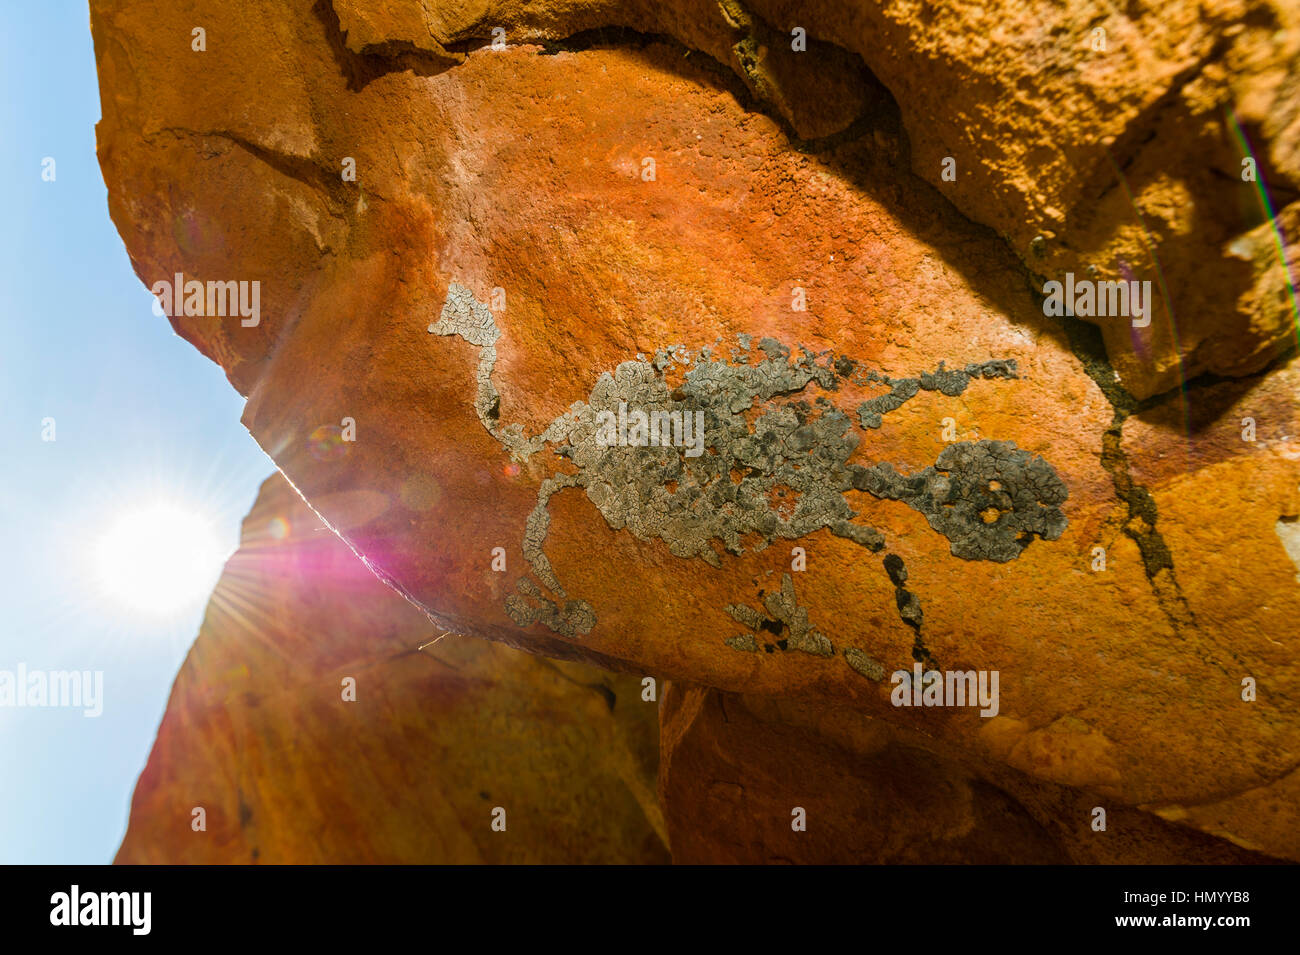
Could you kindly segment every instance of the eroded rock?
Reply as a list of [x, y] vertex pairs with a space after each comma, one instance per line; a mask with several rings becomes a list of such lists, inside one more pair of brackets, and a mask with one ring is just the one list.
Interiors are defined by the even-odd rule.
[[660, 788], [675, 861], [688, 864], [1244, 864], [1270, 859], [1131, 807], [1113, 805], [1098, 794], [1037, 780], [1006, 766], [967, 763], [959, 754], [939, 753], [926, 738], [837, 707], [810, 710], [783, 701], [669, 684], [662, 699]]
[[[447, 629], [609, 668], [629, 667], [735, 693], [835, 703], [933, 737], [939, 745], [1132, 806], [1147, 806], [1277, 855], [1300, 859], [1293, 798], [1300, 678], [1292, 661], [1300, 587], [1275, 523], [1296, 509], [1294, 368], [1279, 360], [1282, 287], [1255, 232], [1247, 271], [1195, 298], [1223, 263], [1204, 257], [1243, 225], [1211, 213], [1242, 197], [1237, 178], [1217, 192], [1154, 166], [1203, 163], [1180, 133], [1236, 95], [1238, 117], [1256, 116], [1285, 197], [1291, 103], [1272, 24], [1291, 15], [1268, 7], [1214, 10], [1181, 40], [1194, 9], [1132, 11], [1153, 43], [1136, 71], [1088, 58], [1089, 93], [1067, 90], [1070, 59], [1033, 60], [1083, 20], [1032, 34], [1028, 49], [968, 19], [1026, 14], [958, 10], [808, 7], [809, 37], [859, 54], [897, 101], [867, 76], [863, 112], [845, 126], [841, 100], [796, 93], [744, 38], [792, 26], [777, 4], [690, 9], [527, 4], [494, 9], [510, 41], [500, 51], [480, 10], [395, 15], [367, 3], [203, 4], [208, 50], [190, 50], [195, 11], [96, 0], [91, 6], [103, 100], [99, 148], [114, 219], [145, 284], [174, 275], [261, 282], [261, 322], [178, 315], [172, 327], [221, 365], [248, 402], [243, 421], [327, 523], [385, 580]], [[1242, 441], [1213, 378], [1144, 402], [1133, 397], [1170, 387], [1170, 347], [1142, 338], [1129, 356], [1115, 342], [1127, 329], [1044, 316], [1039, 280], [1098, 254], [1149, 278], [1098, 137], [1083, 108], [1095, 97], [1140, 207], [1160, 206], [1159, 251], [1179, 319], [1185, 371], [1243, 372], [1241, 405], [1282, 436], [1266, 448]], [[714, 446], [692, 459], [681, 446], [594, 448], [582, 415], [631, 397], [653, 409], [713, 412]], [[1000, 715], [893, 708], [884, 674], [913, 664], [1000, 671]], [[788, 629], [797, 612], [766, 606], [788, 575], [807, 623], [836, 653], [741, 652], [735, 606]], [[990, 455], [1027, 480], [1010, 487], [984, 473]], [[356, 441], [312, 440], [348, 418]], [[958, 181], [935, 180], [945, 150], [957, 156]], [[1041, 257], [1022, 239], [1055, 223]], [[1250, 54], [1250, 67], [1225, 77], [1217, 64]], [[833, 90], [845, 71], [803, 80]], [[1147, 42], [1125, 25], [1111, 42]], [[1261, 693], [1242, 700], [1248, 675]]]
[[[177, 679], [149, 761], [137, 785], [118, 863], [215, 864], [240, 863], [659, 863], [669, 861], [655, 790], [657, 706], [642, 699], [642, 679], [550, 660], [461, 635], [440, 636], [419, 611], [374, 578], [357, 557], [329, 532], [278, 474], [266, 481], [210, 602], [201, 631]], [[196, 831], [194, 809], [203, 809], [203, 831]]]

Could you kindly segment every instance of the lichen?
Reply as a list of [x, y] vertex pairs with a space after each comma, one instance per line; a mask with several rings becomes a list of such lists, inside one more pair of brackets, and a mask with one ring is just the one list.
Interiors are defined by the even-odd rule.
[[476, 371], [476, 394], [474, 406], [477, 415], [486, 430], [509, 450], [514, 458], [526, 459], [550, 442], [560, 441], [569, 422], [564, 416], [558, 419], [542, 434], [530, 439], [524, 436], [521, 426], [514, 424], [500, 428], [500, 396], [491, 379], [497, 358], [495, 346], [501, 335], [490, 308], [476, 300], [470, 290], [456, 283], [451, 283], [439, 320], [428, 327], [430, 333], [445, 336], [458, 336], [479, 349], [479, 359]]
[[[781, 591], [767, 594], [763, 598], [766, 615], [746, 605], [730, 605], [724, 609], [737, 621], [754, 630], [770, 633], [774, 638], [772, 646], [785, 650], [794, 650], [825, 657], [834, 656], [834, 648], [829, 638], [812, 626], [807, 609], [798, 605], [791, 575], [785, 572], [782, 577]], [[754, 642], [753, 634], [744, 634], [726, 641], [728, 645], [740, 649], [749, 649], [748, 642]], [[738, 641], [744, 645], [739, 646], [731, 641]]]
[[[1064, 531], [1066, 488], [1049, 464], [1006, 441], [963, 442], [946, 447], [933, 465], [906, 476], [887, 463], [865, 466], [848, 463], [860, 443], [852, 418], [827, 398], [844, 382], [886, 385], [890, 390], [857, 406], [859, 427], [880, 428], [884, 416], [925, 390], [960, 396], [974, 379], [1016, 379], [1015, 361], [997, 360], [923, 372], [912, 378], [890, 378], [845, 356], [793, 349], [769, 337], [757, 342], [742, 333], [727, 360], [704, 348], [693, 358], [679, 343], [601, 374], [588, 396], [529, 438], [519, 425], [500, 426], [500, 398], [491, 380], [500, 333], [490, 312], [461, 285], [452, 284], [439, 321], [428, 328], [434, 334], [459, 336], [480, 349], [475, 406], [481, 424], [515, 456], [525, 458], [548, 446], [574, 468], [544, 479], [524, 529], [523, 550], [536, 582], [524, 577], [506, 603], [507, 612], [520, 627], [539, 622], [568, 637], [589, 632], [596, 620], [588, 603], [570, 600], [545, 553], [551, 496], [566, 488], [580, 487], [611, 528], [628, 531], [640, 541], [662, 541], [673, 555], [721, 567], [723, 556], [763, 550], [777, 540], [794, 540], [823, 529], [876, 553], [884, 548], [884, 534], [863, 521], [850, 503], [850, 491], [903, 502], [923, 514], [932, 528], [949, 539], [951, 554], [962, 559], [1005, 562], [1016, 558], [1035, 536], [1054, 541]], [[835, 653], [830, 639], [811, 626], [806, 608], [798, 607], [790, 574], [784, 574], [780, 591], [761, 596], [766, 613], [738, 604], [725, 610], [752, 632], [727, 638], [727, 647], [757, 653], [764, 631], [775, 636], [762, 651], [795, 650], [826, 657]], [[673, 444], [612, 445], [600, 437], [599, 419], [631, 407], [650, 417], [703, 415], [702, 454]], [[891, 553], [884, 560], [900, 618], [916, 632], [915, 657], [932, 660], [921, 639], [923, 616], [919, 598], [905, 586], [908, 575], [901, 558]], [[852, 668], [870, 678], [882, 667], [862, 650], [848, 647], [843, 654]], [[676, 365], [679, 384], [670, 388], [668, 373]]]
[[943, 361], [934, 372], [922, 372], [918, 377], [894, 379], [874, 373], [867, 373], [867, 380], [876, 381], [890, 386], [890, 392], [861, 403], [857, 409], [861, 426], [865, 429], [881, 428], [883, 415], [899, 408], [922, 390], [938, 391], [947, 396], [954, 397], [962, 394], [973, 378], [993, 378], [1016, 379], [1018, 375], [1015, 360], [995, 360], [987, 362], [966, 365], [964, 369], [947, 370]]
[[1006, 441], [983, 440], [950, 444], [940, 454], [934, 465], [911, 475], [901, 475], [888, 463], [853, 468], [853, 487], [881, 498], [900, 500], [924, 515], [931, 527], [949, 539], [951, 554], [964, 559], [1006, 562], [1016, 558], [1035, 536], [1048, 540], [1058, 539], [1068, 523], [1060, 508], [1069, 492], [1048, 463]]
[[[579, 600], [566, 601], [562, 604], [547, 598], [533, 582], [525, 577], [518, 580], [516, 585], [520, 593], [508, 595], [505, 601], [506, 612], [518, 626], [525, 627], [540, 622], [561, 635], [574, 639], [589, 633], [596, 623], [595, 611], [587, 602]], [[530, 604], [522, 595], [532, 598], [536, 603]]]
[[884, 666], [860, 649], [853, 647], [847, 647], [844, 651], [845, 660], [851, 668], [860, 674], [876, 682], [882, 682], [886, 675]]
[[759, 648], [757, 643], [753, 634], [745, 633], [728, 638], [724, 641], [725, 645], [734, 649], [746, 652], [758, 652]]

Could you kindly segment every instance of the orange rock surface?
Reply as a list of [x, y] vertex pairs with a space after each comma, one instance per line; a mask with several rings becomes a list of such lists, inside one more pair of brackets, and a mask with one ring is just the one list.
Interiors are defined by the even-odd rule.
[[676, 862], [692, 864], [812, 863], [817, 864], [1242, 864], [1269, 860], [1224, 841], [1131, 807], [1116, 805], [1095, 793], [1037, 780], [1016, 770], [937, 751], [930, 739], [843, 708], [811, 708], [774, 699], [668, 684], [661, 708], [660, 793]]
[[657, 706], [641, 699], [641, 679], [535, 656], [455, 634], [418, 649], [439, 636], [420, 612], [376, 580], [349, 549], [329, 533], [281, 476], [268, 479], [244, 525], [241, 546], [224, 569], [197, 639], [178, 677], [148, 763], [137, 785], [118, 863], [661, 863], [670, 860], [655, 791]]
[[[114, 218], [142, 281], [259, 281], [259, 319], [176, 314], [172, 327], [222, 366], [247, 403], [243, 422], [320, 515], [386, 581], [444, 628], [550, 655], [739, 693], [847, 707], [979, 760], [1155, 813], [1261, 853], [1300, 860], [1294, 775], [1300, 756], [1295, 620], [1300, 599], [1286, 527], [1297, 515], [1295, 364], [1287, 356], [1291, 302], [1251, 185], [1204, 169], [1236, 170], [1223, 106], [1234, 106], [1284, 204], [1296, 170], [1294, 84], [1279, 31], [1295, 11], [1264, 5], [1106, 10], [1107, 53], [1088, 47], [1093, 14], [895, 6], [811, 4], [806, 28], [825, 56], [773, 53], [797, 16], [776, 2], [699, 7], [523, 3], [471, 14], [417, 4], [95, 2], [91, 4], [103, 103], [98, 145]], [[1042, 281], [1070, 269], [1156, 281], [1155, 248], [1180, 331], [1158, 309], [1148, 330], [1045, 316]], [[1001, 673], [999, 714], [891, 706], [888, 674], [913, 665]], [[630, 398], [649, 409], [705, 414], [707, 450], [595, 446], [597, 415]], [[1180, 372], [1247, 374], [1229, 388], [1204, 377], [1175, 392]], [[1256, 418], [1263, 441], [1242, 441], [1239, 416]], [[940, 178], [944, 155], [956, 157], [957, 181]]]

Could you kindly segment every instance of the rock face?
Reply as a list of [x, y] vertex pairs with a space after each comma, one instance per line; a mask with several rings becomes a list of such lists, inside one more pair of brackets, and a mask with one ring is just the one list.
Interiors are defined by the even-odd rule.
[[[1293, 5], [1074, 7], [810, 4], [510, 3], [491, 9], [422, 3], [129, 3], [91, 2], [103, 105], [99, 148], [113, 216], [141, 279], [169, 302], [173, 328], [220, 364], [248, 402], [243, 421], [333, 531], [442, 628], [609, 669], [656, 674], [723, 692], [849, 709], [932, 739], [942, 750], [1162, 816], [1254, 851], [1300, 860], [1300, 683], [1295, 648], [1300, 459], [1287, 261], [1254, 191], [1267, 179], [1283, 234], [1294, 234], [1297, 130]], [[1130, 277], [1158, 289], [1150, 320], [1045, 315], [1043, 286], [1069, 272], [1088, 282]], [[998, 711], [892, 706], [890, 674], [912, 668], [1000, 673]], [[248, 283], [240, 315], [216, 315], [224, 286], [186, 289], [189, 283]], [[786, 52], [795, 26], [807, 30], [807, 50]], [[1259, 181], [1243, 182], [1241, 158], [1254, 158]], [[1054, 836], [1041, 851], [1074, 853]]]
[[[421, 613], [375, 579], [351, 551], [327, 531], [279, 474], [266, 482], [210, 603], [200, 634], [179, 674], [150, 759], [136, 787], [128, 830], [116, 859], [121, 863], [661, 863], [669, 860], [655, 788], [657, 706], [641, 699], [641, 680], [538, 657], [456, 634], [417, 650], [439, 636]], [[203, 808], [205, 830], [195, 831], [195, 808]], [[348, 678], [354, 681], [354, 700], [344, 700]], [[493, 828], [494, 818], [504, 818], [504, 832]]]
[[843, 708], [811, 708], [775, 699], [669, 684], [661, 708], [660, 790], [675, 862], [693, 864], [813, 863], [818, 864], [1238, 864], [1267, 861], [1266, 857], [1092, 793], [1038, 780], [1014, 769], [941, 752], [927, 738]]

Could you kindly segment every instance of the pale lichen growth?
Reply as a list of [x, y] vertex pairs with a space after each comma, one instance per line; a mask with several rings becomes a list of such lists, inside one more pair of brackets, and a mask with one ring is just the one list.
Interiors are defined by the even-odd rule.
[[[581, 487], [612, 529], [627, 530], [641, 541], [662, 541], [673, 555], [722, 567], [722, 555], [761, 551], [777, 540], [794, 540], [823, 529], [876, 553], [884, 548], [884, 535], [861, 520], [848, 500], [854, 490], [904, 503], [922, 513], [959, 559], [1013, 560], [1035, 536], [1053, 541], [1064, 531], [1066, 488], [1049, 464], [1007, 442], [986, 440], [948, 445], [932, 466], [907, 476], [886, 463], [864, 466], [848, 463], [860, 441], [852, 419], [823, 394], [803, 397], [811, 386], [831, 394], [847, 379], [858, 385], [883, 384], [891, 390], [857, 406], [857, 424], [863, 429], [879, 428], [884, 417], [924, 390], [959, 396], [974, 379], [1016, 379], [1016, 362], [998, 360], [895, 379], [865, 369], [846, 356], [792, 349], [769, 337], [758, 340], [756, 361], [750, 336], [738, 335], [740, 347], [725, 361], [704, 348], [693, 358], [679, 343], [600, 374], [586, 401], [578, 401], [539, 435], [528, 438], [519, 424], [500, 426], [500, 397], [491, 380], [500, 333], [490, 310], [461, 285], [451, 284], [439, 321], [428, 327], [433, 334], [456, 335], [479, 348], [475, 409], [483, 426], [517, 458], [524, 459], [548, 445], [576, 469], [544, 479], [524, 530], [523, 550], [536, 581], [524, 578], [506, 602], [507, 613], [522, 627], [539, 621], [568, 637], [589, 632], [597, 619], [589, 603], [570, 600], [543, 549], [550, 525], [549, 499], [564, 488]], [[807, 610], [797, 605], [790, 574], [784, 574], [780, 591], [762, 596], [766, 614], [740, 604], [725, 610], [753, 632], [727, 638], [728, 647], [755, 652], [765, 632], [780, 636], [761, 647], [834, 656], [832, 641], [810, 624]], [[649, 416], [702, 415], [702, 450], [690, 455], [676, 445], [611, 445], [600, 438], [598, 420], [625, 405]], [[900, 558], [891, 554], [885, 559], [901, 619], [918, 633], [915, 653], [928, 654], [919, 638], [923, 617], [918, 597], [903, 585], [908, 576]], [[883, 679], [884, 667], [859, 648], [843, 650], [848, 665], [871, 680]], [[666, 371], [681, 366], [677, 387], [670, 387]]]

